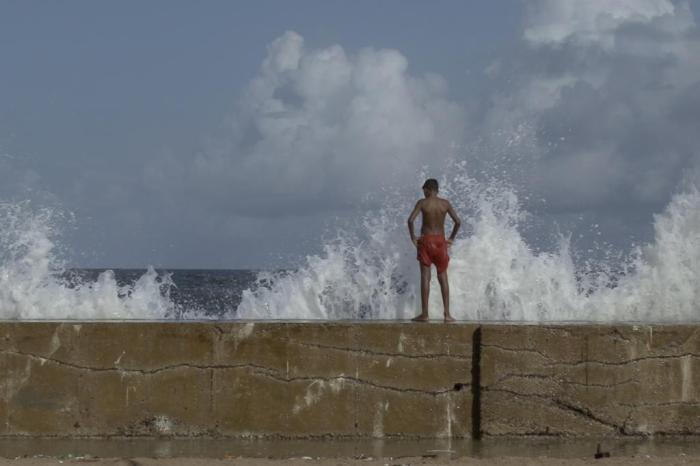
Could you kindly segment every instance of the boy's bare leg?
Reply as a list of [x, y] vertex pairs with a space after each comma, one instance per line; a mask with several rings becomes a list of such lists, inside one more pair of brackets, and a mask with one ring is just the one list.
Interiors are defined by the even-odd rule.
[[425, 266], [420, 263], [421, 279], [421, 301], [422, 311], [420, 315], [412, 319], [413, 321], [420, 322], [424, 322], [428, 321], [429, 317], [428, 310], [428, 305], [430, 286], [431, 270], [429, 266]]
[[454, 322], [454, 318], [451, 316], [449, 306], [449, 286], [447, 272], [446, 270], [441, 273], [438, 273], [438, 281], [440, 285], [441, 289], [442, 298], [444, 307], [444, 322]]

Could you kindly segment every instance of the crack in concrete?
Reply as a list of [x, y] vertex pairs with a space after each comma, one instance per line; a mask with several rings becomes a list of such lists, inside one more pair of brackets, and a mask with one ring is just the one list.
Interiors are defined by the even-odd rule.
[[544, 395], [529, 393], [522, 393], [512, 390], [500, 388], [493, 388], [481, 387], [482, 391], [489, 392], [495, 392], [506, 393], [517, 397], [534, 398], [544, 401], [545, 403], [562, 410], [574, 413], [576, 415], [587, 419], [612, 429], [622, 435], [626, 435], [623, 427], [611, 421], [607, 421], [592, 413], [589, 409], [573, 405], [561, 399], [548, 397]]
[[544, 379], [554, 379], [553, 375], [532, 374], [514, 373], [505, 373], [489, 386], [498, 384], [508, 379], [513, 378], [521, 378]]
[[634, 377], [617, 382], [607, 384], [603, 383], [580, 382], [576, 382], [572, 380], [565, 380], [559, 379], [554, 375], [532, 374], [506, 373], [486, 388], [490, 388], [512, 378], [550, 380], [556, 384], [567, 385], [575, 385], [585, 387], [612, 388], [630, 383], [641, 383]]
[[554, 405], [564, 410], [567, 410], [585, 418], [616, 430], [621, 435], [626, 435], [624, 427], [624, 422], [622, 426], [609, 421], [607, 421], [597, 416], [589, 409], [571, 404], [559, 399], [553, 399], [552, 401]]
[[589, 364], [607, 366], [612, 366], [614, 367], [635, 364], [642, 361], [662, 360], [673, 359], [678, 359], [686, 357], [691, 358], [700, 358], [700, 354], [692, 353], [682, 353], [684, 354], [670, 355], [661, 355], [647, 356], [632, 358], [622, 361], [603, 361], [592, 359], [582, 360], [570, 362], [558, 362], [544, 363], [545, 367], [554, 367], [559, 366], [574, 367]]
[[608, 384], [600, 383], [583, 382], [579, 382], [564, 380], [558, 382], [564, 385], [573, 385], [589, 387], [607, 388], [611, 388], [632, 383], [633, 384], [637, 384], [642, 383], [635, 378], [630, 378], [622, 381]]
[[231, 364], [221, 364], [201, 365], [186, 363], [165, 366], [153, 369], [129, 369], [113, 367], [107, 368], [98, 368], [79, 365], [24, 352], [0, 351], [0, 354], [10, 354], [25, 357], [68, 367], [73, 369], [94, 372], [107, 372], [134, 373], [142, 375], [152, 375], [164, 371], [185, 368], [206, 371], [240, 369], [251, 369], [254, 374], [263, 376], [287, 383], [301, 381], [318, 382], [345, 381], [390, 391], [412, 393], [434, 396], [442, 396], [455, 390], [451, 387], [441, 390], [424, 390], [412, 388], [403, 388], [378, 384], [361, 378], [342, 375], [333, 377], [322, 377], [306, 376], [292, 377], [280, 376], [277, 370], [251, 363]]
[[37, 354], [18, 351], [0, 351], [0, 354], [6, 354], [20, 356], [38, 360], [42, 362], [47, 362], [72, 368], [77, 370], [81, 370], [93, 372], [107, 372], [134, 373], [144, 375], [150, 375], [169, 370], [174, 370], [182, 368], [189, 368], [201, 370], [216, 369], [257, 368], [267, 369], [265, 367], [251, 363], [231, 364], [207, 364], [207, 365], [187, 363], [181, 363], [163, 366], [151, 369], [142, 369], [115, 367], [97, 367], [85, 366], [53, 358], [48, 358]]
[[[544, 367], [568, 366], [573, 367], [588, 364], [594, 364], [612, 366], [621, 366], [633, 364], [641, 361], [650, 360], [677, 359], [685, 357], [696, 358], [700, 358], [700, 354], [696, 353], [689, 352], [680, 354], [666, 355], [655, 355], [633, 358], [622, 361], [604, 361], [592, 359], [586, 359], [569, 362], [560, 361], [556, 362], [543, 362]], [[511, 348], [493, 344], [483, 344], [481, 348], [493, 348], [501, 351], [515, 353], [531, 353], [536, 354], [550, 361], [553, 359], [548, 355], [540, 351], [528, 348]]]
[[372, 356], [382, 356], [395, 358], [416, 359], [455, 359], [461, 361], [468, 361], [471, 359], [471, 355], [459, 355], [443, 353], [434, 353], [423, 355], [416, 355], [397, 353], [374, 351], [365, 349], [341, 347], [327, 345], [299, 342], [301, 341], [290, 340], [290, 343], [293, 343], [303, 347], [308, 347], [322, 349], [326, 349]]
[[550, 360], [550, 356], [540, 351], [528, 348], [510, 348], [502, 346], [495, 344], [485, 344], [481, 343], [482, 352], [484, 348], [493, 348], [501, 351], [515, 353], [531, 353], [536, 354], [542, 357], [542, 358]]
[[405, 388], [383, 385], [356, 377], [342, 375], [331, 377], [287, 377], [277, 376], [274, 372], [263, 370], [255, 375], [261, 375], [286, 383], [301, 381], [314, 383], [320, 381], [325, 382], [340, 381], [370, 386], [374, 388], [390, 391], [405, 393], [412, 393], [437, 397], [446, 395], [455, 391], [452, 387], [441, 390], [425, 390], [413, 388]]
[[633, 408], [661, 407], [678, 406], [696, 407], [700, 407], [700, 401], [693, 402], [685, 401], [667, 401], [669, 402], [649, 403], [635, 403], [637, 404], [619, 402], [618, 405]]

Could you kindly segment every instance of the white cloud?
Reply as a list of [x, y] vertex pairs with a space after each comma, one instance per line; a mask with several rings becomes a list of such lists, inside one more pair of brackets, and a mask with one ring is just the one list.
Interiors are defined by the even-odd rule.
[[672, 1], [668, 0], [534, 0], [528, 3], [528, 25], [524, 32], [524, 38], [535, 45], [559, 44], [569, 39], [587, 45], [593, 44], [608, 48], [614, 46], [615, 31], [624, 24], [637, 23], [644, 24], [663, 16], [673, 16], [676, 12], [676, 7]]
[[524, 134], [518, 128], [529, 128], [526, 137], [514, 150], [527, 150], [530, 157], [518, 173], [524, 183], [550, 201], [552, 209], [607, 209], [609, 205], [639, 206], [644, 203], [665, 203], [687, 167], [694, 166], [699, 158], [700, 136], [693, 127], [700, 123], [700, 110], [687, 103], [696, 101], [700, 82], [700, 38], [693, 14], [686, 2], [617, 0], [576, 2], [565, 0], [537, 0], [529, 2], [524, 31], [524, 41], [506, 66], [501, 66], [494, 80], [501, 79], [505, 84], [493, 94], [482, 131], [503, 140], [501, 134]]
[[[236, 211], [264, 215], [277, 215], [283, 210], [298, 214], [320, 208], [338, 208], [358, 200], [369, 190], [411, 179], [421, 165], [440, 165], [449, 155], [450, 144], [460, 139], [464, 125], [463, 109], [446, 98], [446, 82], [437, 75], [415, 76], [409, 72], [407, 59], [396, 50], [366, 48], [350, 55], [339, 45], [318, 49], [308, 49], [299, 33], [287, 32], [270, 44], [258, 76], [251, 82], [227, 124], [225, 134], [213, 140], [207, 149], [179, 165], [168, 162], [173, 174], [152, 177], [150, 182], [161, 183], [165, 180], [183, 182]], [[162, 172], [162, 164], [152, 174]]]
[[454, 147], [477, 146], [470, 154], [472, 174], [491, 163], [495, 177], [507, 176], [521, 183], [538, 213], [561, 215], [583, 212], [609, 216], [617, 231], [629, 212], [646, 219], [667, 200], [688, 167], [698, 166], [700, 141], [700, 37], [691, 11], [686, 2], [616, 0], [583, 2], [537, 0], [529, 3], [522, 41], [488, 67], [483, 100], [467, 108], [450, 100], [445, 79], [435, 75], [412, 74], [405, 56], [395, 50], [369, 48], [351, 52], [338, 45], [319, 48], [308, 47], [300, 35], [289, 31], [271, 43], [257, 75], [248, 85], [222, 130], [201, 153], [189, 157], [171, 156], [151, 165], [146, 180], [171, 198], [175, 192], [182, 200], [173, 201], [178, 213], [206, 207], [206, 215], [246, 223], [251, 216], [265, 217], [260, 223], [270, 225], [286, 215], [306, 215], [300, 222], [310, 222], [312, 212], [331, 213], [358, 202], [365, 193], [377, 193], [379, 187], [410, 183], [423, 165], [444, 169], [444, 161], [455, 153]]

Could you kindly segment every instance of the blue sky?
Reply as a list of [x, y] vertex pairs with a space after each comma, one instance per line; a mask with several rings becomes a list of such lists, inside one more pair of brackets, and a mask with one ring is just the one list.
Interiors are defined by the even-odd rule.
[[[353, 189], [385, 169], [398, 183], [413, 179], [421, 164], [420, 151], [445, 151], [448, 143], [464, 146], [527, 126], [528, 144], [517, 150], [519, 157], [532, 157], [526, 168], [514, 162], [505, 177], [529, 195], [548, 200], [547, 208], [529, 205], [548, 227], [532, 232], [534, 244], [553, 224], [588, 232], [588, 223], [599, 224], [610, 242], [621, 245], [650, 238], [652, 214], [663, 208], [685, 174], [696, 165], [698, 111], [689, 104], [698, 94], [698, 50], [697, 3], [642, 0], [638, 2], [462, 1], [314, 1], [196, 2], [174, 1], [5, 1], [0, 1], [0, 182], [0, 198], [31, 198], [76, 213], [75, 227], [66, 234], [73, 265], [127, 267], [273, 267], [286, 264], [296, 256], [318, 251], [318, 234], [329, 217], [343, 215], [362, 198]], [[329, 99], [351, 98], [339, 91], [324, 94], [301, 90], [306, 83], [326, 83], [323, 73], [349, 69], [354, 75], [381, 68], [408, 90], [367, 110], [390, 120], [397, 134], [419, 135], [415, 128], [427, 125], [432, 129], [410, 147], [374, 141]], [[292, 147], [279, 128], [258, 134], [271, 123], [259, 109], [274, 101], [283, 105], [288, 116], [273, 123], [287, 126], [302, 119], [314, 132]], [[487, 141], [488, 151], [461, 155], [474, 167], [493, 164], [491, 150], [503, 141]], [[281, 169], [246, 185], [273, 153], [280, 158]], [[302, 56], [299, 67], [264, 69], [266, 60], [287, 59], [296, 53]], [[371, 87], [383, 85], [378, 76], [368, 76], [355, 98], [372, 102]], [[388, 152], [405, 154], [406, 174], [381, 160]], [[339, 59], [337, 68], [302, 66], [330, 55]], [[253, 82], [262, 82], [271, 95], [252, 97]], [[345, 162], [356, 150], [370, 155], [355, 166]], [[294, 175], [294, 167], [307, 168], [316, 178]], [[250, 127], [256, 127], [254, 149], [248, 146]], [[318, 100], [328, 107], [317, 112], [308, 109]], [[332, 125], [336, 139], [320, 137]], [[319, 160], [329, 164], [328, 172], [318, 172]], [[321, 176], [327, 184], [313, 184]]]
[[[209, 1], [201, 3], [188, 1], [118, 2], [94, 1], [45, 2], [47, 1], [3, 1], [0, 19], [0, 49], [3, 58], [2, 89], [3, 142], [5, 146], [21, 138], [28, 152], [44, 152], [47, 144], [61, 147], [61, 166], [75, 152], [109, 151], [125, 156], [141, 149], [154, 150], [164, 145], [199, 144], [201, 137], [221, 121], [246, 83], [255, 76], [268, 44], [288, 29], [301, 33], [308, 44], [321, 47], [337, 43], [352, 51], [364, 47], [395, 48], [408, 57], [414, 73], [432, 72], [467, 80], [469, 71], [477, 71], [515, 34], [521, 5], [514, 1], [474, 3], [473, 7], [462, 2], [365, 2], [317, 1], [293, 2], [268, 1], [250, 2]], [[114, 137], [113, 131], [126, 137]]]

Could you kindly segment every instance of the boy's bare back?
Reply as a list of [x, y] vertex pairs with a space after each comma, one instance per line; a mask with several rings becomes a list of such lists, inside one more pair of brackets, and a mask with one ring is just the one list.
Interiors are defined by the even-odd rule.
[[444, 234], [444, 227], [446, 215], [451, 211], [454, 212], [450, 203], [445, 199], [435, 196], [418, 201], [422, 218], [421, 235]]
[[409, 218], [409, 230], [411, 233], [412, 240], [415, 240], [412, 230], [412, 224], [416, 217], [420, 214], [422, 219], [421, 231], [421, 236], [426, 235], [444, 235], [445, 219], [448, 214], [455, 223], [455, 228], [447, 241], [453, 241], [460, 223], [460, 220], [450, 202], [446, 199], [440, 198], [436, 195], [430, 195], [423, 199], [419, 200]]

